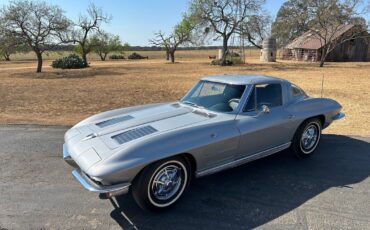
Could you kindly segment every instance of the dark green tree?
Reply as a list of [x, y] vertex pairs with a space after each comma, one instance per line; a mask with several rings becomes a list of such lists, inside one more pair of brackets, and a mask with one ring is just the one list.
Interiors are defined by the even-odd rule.
[[277, 14], [275, 22], [272, 25], [272, 35], [276, 38], [278, 46], [281, 47], [286, 45], [290, 42], [295, 38], [301, 35], [305, 32], [309, 30], [309, 26], [310, 18], [308, 14], [308, 4], [309, 0], [289, 0], [284, 2]]

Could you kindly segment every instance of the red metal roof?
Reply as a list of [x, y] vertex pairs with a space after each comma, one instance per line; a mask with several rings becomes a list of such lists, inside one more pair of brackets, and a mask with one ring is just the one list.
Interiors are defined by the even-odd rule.
[[[320, 38], [317, 34], [313, 34], [312, 32], [307, 32], [295, 39], [284, 48], [291, 49], [307, 49], [316, 50], [322, 48], [325, 44], [324, 39]], [[347, 25], [343, 25], [338, 28], [333, 34], [328, 33], [327, 37], [332, 41], [336, 39], [354, 27], [354, 25], [353, 24], [349, 24]]]

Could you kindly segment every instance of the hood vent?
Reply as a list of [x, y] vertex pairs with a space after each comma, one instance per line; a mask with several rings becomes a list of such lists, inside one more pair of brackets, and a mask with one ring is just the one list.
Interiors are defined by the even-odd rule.
[[153, 133], [157, 132], [157, 130], [151, 126], [145, 126], [143, 127], [142, 127], [134, 129], [112, 136], [112, 138], [120, 144], [123, 144], [131, 141], [142, 137]]
[[114, 118], [107, 120], [97, 123], [96, 124], [98, 127], [103, 128], [125, 121], [135, 118], [129, 115], [125, 115], [127, 116], [123, 116], [115, 118]]
[[198, 115], [210, 118], [212, 118], [216, 116], [216, 114], [204, 112], [199, 110], [194, 110], [193, 113]]
[[178, 103], [171, 104], [172, 107], [179, 108], [181, 107], [179, 103]]

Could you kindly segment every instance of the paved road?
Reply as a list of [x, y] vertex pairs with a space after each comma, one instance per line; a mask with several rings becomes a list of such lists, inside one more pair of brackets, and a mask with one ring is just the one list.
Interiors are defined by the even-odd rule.
[[180, 202], [170, 211], [158, 214], [148, 213], [140, 210], [129, 195], [113, 200], [99, 200], [97, 196], [84, 190], [71, 176], [71, 168], [62, 161], [60, 148], [66, 127], [14, 126], [0, 126], [0, 228], [15, 229], [121, 229], [209, 229], [248, 229], [252, 228], [273, 229], [370, 229], [370, 138], [364, 138], [328, 135], [324, 135], [318, 150], [313, 157], [300, 161], [286, 151], [228, 171], [196, 180]]

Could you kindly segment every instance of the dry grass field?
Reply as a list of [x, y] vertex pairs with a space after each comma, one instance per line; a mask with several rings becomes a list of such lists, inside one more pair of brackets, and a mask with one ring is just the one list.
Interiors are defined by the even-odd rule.
[[[361, 135], [370, 136], [370, 68], [370, 63], [329, 63], [323, 68], [319, 68], [316, 63], [281, 61], [274, 63], [259, 63], [257, 50], [247, 51], [246, 65], [229, 67], [209, 66], [208, 55], [217, 55], [217, 50], [206, 50], [204, 51], [180, 51], [176, 54], [178, 63], [170, 64], [165, 61], [163, 52], [139, 52], [145, 56], [149, 56], [149, 60], [130, 61], [126, 60], [100, 62], [95, 55], [91, 57], [91, 67], [83, 70], [55, 70], [50, 67], [50, 60], [45, 60], [43, 74], [34, 74], [36, 63], [32, 54], [19, 54], [14, 57], [16, 61], [8, 62], [0, 62], [0, 123], [28, 123], [66, 125], [71, 125], [88, 116], [99, 112], [116, 108], [140, 104], [178, 100], [200, 77], [206, 75], [238, 73], [272, 75], [287, 79], [299, 85], [311, 96], [321, 96], [321, 77], [325, 74], [324, 97], [332, 98], [340, 102], [347, 117], [333, 125], [324, 132], [328, 133]], [[65, 53], [50, 54], [47, 58], [52, 59]]]

